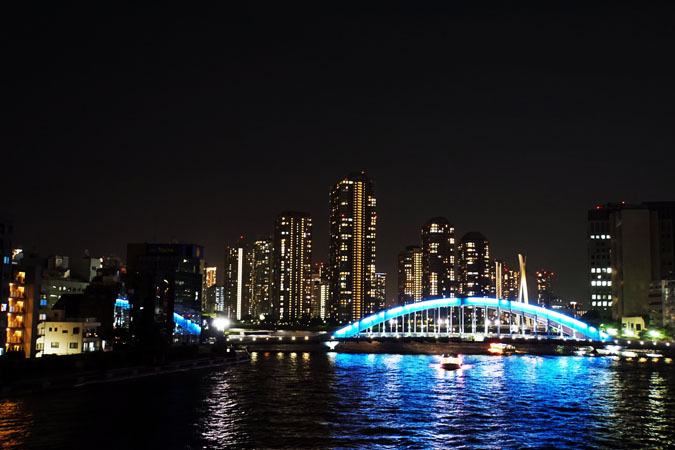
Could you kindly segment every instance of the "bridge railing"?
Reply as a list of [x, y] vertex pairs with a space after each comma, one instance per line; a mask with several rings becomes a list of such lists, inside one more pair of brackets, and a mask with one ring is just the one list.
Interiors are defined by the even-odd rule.
[[473, 297], [467, 298], [444, 298], [428, 300], [394, 307], [363, 318], [337, 330], [334, 334], [335, 339], [354, 337], [369, 329], [373, 329], [378, 326], [386, 328], [386, 324], [391, 321], [398, 323], [399, 318], [413, 315], [417, 324], [417, 313], [427, 312], [427, 321], [429, 321], [428, 313], [436, 311], [432, 320], [438, 327], [438, 321], [441, 320], [442, 309], [446, 308], [446, 320], [452, 320], [454, 308], [459, 308], [458, 321], [461, 327], [460, 334], [469, 334], [464, 332], [464, 307], [473, 309], [472, 328], [472, 333], [475, 333], [476, 323], [475, 310], [485, 308], [484, 319], [487, 320], [489, 309], [496, 310], [500, 327], [503, 314], [508, 313], [510, 323], [513, 317], [520, 318], [521, 329], [525, 330], [526, 317], [535, 323], [534, 330], [536, 334], [540, 322], [545, 324], [547, 333], [551, 328], [556, 328], [560, 334], [564, 334], [564, 329], [567, 328], [567, 334], [576, 337], [578, 333], [583, 338], [601, 341], [609, 339], [609, 335], [586, 323], [557, 311], [525, 303], [500, 299]]

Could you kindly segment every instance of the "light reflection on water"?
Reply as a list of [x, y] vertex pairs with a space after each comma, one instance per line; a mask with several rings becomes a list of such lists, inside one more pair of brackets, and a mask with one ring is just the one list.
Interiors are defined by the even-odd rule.
[[254, 447], [308, 448], [326, 447], [435, 448], [668, 448], [675, 440], [675, 375], [669, 366], [630, 365], [601, 358], [513, 356], [466, 356], [467, 369], [455, 371], [440, 370], [435, 356], [389, 355], [312, 354], [305, 353], [254, 353], [251, 363], [219, 371], [188, 373], [12, 400], [0, 400], [0, 442], [3, 448], [84, 448], [94, 439], [104, 448], [193, 448]]

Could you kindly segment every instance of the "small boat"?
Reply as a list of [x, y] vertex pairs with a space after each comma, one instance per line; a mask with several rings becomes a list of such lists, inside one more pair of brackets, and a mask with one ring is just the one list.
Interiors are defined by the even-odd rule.
[[447, 370], [453, 370], [462, 369], [463, 359], [461, 355], [447, 354], [442, 354], [440, 362], [440, 367]]
[[491, 343], [488, 348], [488, 352], [495, 355], [503, 355], [508, 356], [515, 352], [515, 346], [503, 343]]
[[579, 356], [598, 356], [599, 354], [594, 347], [590, 346], [583, 346], [585, 347], [580, 347], [573, 351], [574, 355]]

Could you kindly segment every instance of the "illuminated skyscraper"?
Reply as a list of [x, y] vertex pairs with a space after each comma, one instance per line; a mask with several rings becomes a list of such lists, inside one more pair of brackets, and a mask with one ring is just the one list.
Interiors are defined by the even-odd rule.
[[386, 273], [375, 273], [375, 299], [376, 311], [382, 310], [386, 308]]
[[423, 297], [422, 278], [423, 278], [422, 263], [423, 256], [422, 249], [417, 246], [408, 246], [405, 250], [398, 255], [398, 300], [399, 304], [406, 304], [421, 301]]
[[312, 221], [308, 213], [297, 212], [284, 212], [277, 217], [275, 221], [274, 250], [274, 298], [277, 303], [275, 309], [281, 322], [292, 322], [302, 318], [309, 318], [311, 314], [311, 300], [312, 296], [311, 281], [311, 255], [312, 251], [311, 238]]
[[205, 279], [206, 288], [208, 288], [216, 284], [216, 275], [217, 267], [207, 267], [206, 270], [206, 281]]
[[496, 298], [508, 300], [517, 300], [519, 289], [519, 282], [520, 276], [519, 271], [510, 270], [504, 261], [495, 261], [495, 272], [496, 276], [495, 283], [495, 294]]
[[216, 267], [204, 267], [203, 275], [202, 294], [202, 313], [206, 315], [214, 314], [216, 310], [215, 290], [210, 288], [216, 285]]
[[362, 172], [345, 178], [332, 187], [330, 195], [330, 272], [331, 294], [331, 317], [341, 323], [357, 320], [376, 310], [374, 283], [376, 252], [376, 203], [374, 182]]
[[422, 244], [423, 298], [427, 299], [443, 297], [456, 297], [457, 291], [455, 265], [455, 233], [454, 228], [445, 217], [434, 217], [427, 222], [421, 230]]
[[551, 303], [554, 299], [552, 288], [552, 281], [554, 274], [554, 272], [549, 271], [542, 269], [536, 272], [537, 278], [537, 283], [538, 305], [549, 308], [551, 307]]
[[252, 280], [251, 313], [254, 317], [258, 318], [262, 315], [273, 315], [274, 310], [274, 306], [272, 298], [272, 269], [273, 243], [271, 235], [264, 235], [257, 238], [253, 244], [252, 253], [252, 272], [251, 276]]
[[459, 244], [458, 267], [459, 288], [462, 296], [467, 297], [488, 297], [493, 294], [494, 289], [491, 284], [490, 275], [491, 266], [488, 241], [480, 232], [469, 232], [463, 236]]
[[327, 276], [327, 271], [323, 262], [319, 263], [315, 263], [312, 267], [312, 318], [326, 319], [328, 315], [329, 297], [330, 285]]
[[241, 320], [250, 315], [250, 305], [252, 289], [251, 282], [252, 260], [252, 253], [249, 247], [245, 243], [243, 234], [239, 240], [238, 244], [226, 247], [223, 280], [225, 312], [226, 316], [237, 320]]

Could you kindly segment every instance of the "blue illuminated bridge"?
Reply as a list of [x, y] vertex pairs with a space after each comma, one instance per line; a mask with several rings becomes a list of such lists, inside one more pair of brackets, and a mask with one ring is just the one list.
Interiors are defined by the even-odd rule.
[[610, 338], [608, 334], [579, 320], [556, 311], [539, 306], [520, 302], [489, 298], [469, 297], [471, 298], [444, 298], [428, 300], [391, 308], [366, 317], [337, 330], [333, 335], [335, 339], [381, 336], [500, 336], [550, 338], [570, 338], [604, 341]]

